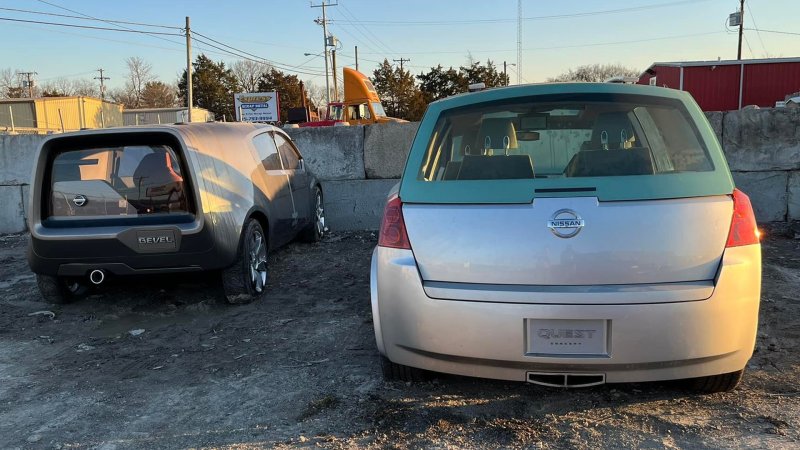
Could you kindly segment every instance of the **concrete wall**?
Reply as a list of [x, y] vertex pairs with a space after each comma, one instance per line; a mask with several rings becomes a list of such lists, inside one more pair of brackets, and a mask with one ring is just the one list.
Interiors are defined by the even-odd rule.
[[[386, 195], [402, 174], [409, 149], [417, 130], [418, 123], [361, 126], [287, 129], [303, 153], [307, 164], [323, 182], [328, 223], [332, 230], [378, 229]], [[762, 222], [800, 220], [800, 109], [761, 109], [757, 110], [706, 113], [726, 153], [736, 184], [751, 197], [758, 220]], [[20, 232], [25, 230], [24, 212], [33, 153], [43, 137], [22, 135], [16, 136], [0, 135], [0, 233]]]

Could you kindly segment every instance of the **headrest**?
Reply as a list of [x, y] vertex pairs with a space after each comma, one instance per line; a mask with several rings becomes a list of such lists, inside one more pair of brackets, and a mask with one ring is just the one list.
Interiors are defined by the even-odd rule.
[[514, 124], [510, 118], [483, 118], [477, 138], [478, 140], [477, 145], [479, 149], [514, 149], [518, 148]]
[[142, 159], [134, 172], [133, 179], [146, 178], [149, 183], [162, 183], [172, 181], [182, 181], [182, 177], [172, 170], [172, 162], [170, 154], [165, 151], [158, 151], [145, 155]]
[[592, 139], [592, 143], [600, 147], [603, 142], [607, 143], [609, 149], [616, 149], [621, 148], [621, 143], [630, 142], [634, 135], [633, 128], [626, 112], [618, 111], [598, 114], [593, 128]]

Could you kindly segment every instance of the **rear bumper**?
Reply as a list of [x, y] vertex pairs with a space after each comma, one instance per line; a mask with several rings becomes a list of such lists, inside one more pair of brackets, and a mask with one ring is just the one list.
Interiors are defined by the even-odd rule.
[[[28, 251], [28, 261], [32, 272], [45, 275], [81, 277], [96, 269], [101, 269], [112, 275], [137, 275], [211, 270], [224, 267], [232, 262], [231, 254], [220, 254], [221, 248], [215, 244], [212, 230], [200, 221], [191, 223], [144, 226], [133, 226], [78, 228], [45, 228], [39, 225], [32, 230]], [[140, 244], [138, 239], [143, 236], [155, 236], [168, 235], [173, 241], [169, 249], [147, 248], [148, 244]]]
[[[528, 372], [603, 373], [607, 382], [636, 382], [697, 377], [731, 372], [743, 369], [753, 352], [757, 328], [761, 278], [760, 245], [727, 249], [712, 296], [704, 300], [646, 304], [646, 300], [635, 304], [592, 304], [585, 299], [593, 293], [582, 294], [571, 304], [496, 303], [488, 302], [432, 299], [426, 295], [412, 251], [378, 247], [373, 254], [371, 276], [371, 297], [377, 344], [380, 352], [396, 363], [439, 372], [490, 378], [524, 381]], [[573, 356], [533, 356], [527, 353], [526, 327], [529, 319], [600, 319], [608, 321], [608, 355], [601, 357]]]

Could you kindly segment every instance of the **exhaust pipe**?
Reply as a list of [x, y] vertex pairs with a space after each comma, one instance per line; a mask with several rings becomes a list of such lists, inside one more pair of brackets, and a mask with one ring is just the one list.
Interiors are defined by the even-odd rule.
[[96, 285], [100, 285], [105, 279], [105, 273], [104, 271], [99, 269], [94, 269], [96, 270], [91, 271], [89, 275], [89, 279], [92, 284]]
[[606, 383], [605, 374], [601, 373], [592, 374], [582, 373], [562, 373], [540, 372], [527, 372], [527, 382], [542, 386], [553, 387], [576, 388], [595, 386]]

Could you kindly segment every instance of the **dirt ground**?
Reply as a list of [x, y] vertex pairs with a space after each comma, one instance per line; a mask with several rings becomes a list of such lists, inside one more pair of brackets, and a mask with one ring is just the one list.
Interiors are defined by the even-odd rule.
[[550, 389], [524, 384], [445, 376], [422, 384], [383, 382], [374, 343], [368, 289], [369, 259], [377, 237], [372, 233], [334, 234], [321, 244], [293, 244], [270, 255], [271, 276], [269, 298], [255, 304], [233, 307], [217, 304], [209, 277], [186, 276], [179, 279], [138, 279], [108, 284], [101, 292], [73, 305], [52, 306], [39, 302], [34, 278], [25, 261], [26, 236], [0, 236], [0, 448], [284, 448], [289, 447], [364, 448], [798, 448], [800, 442], [800, 241], [770, 236], [764, 243], [764, 288], [758, 346], [741, 387], [732, 393], [696, 397], [669, 383], [604, 386], [579, 390]]

